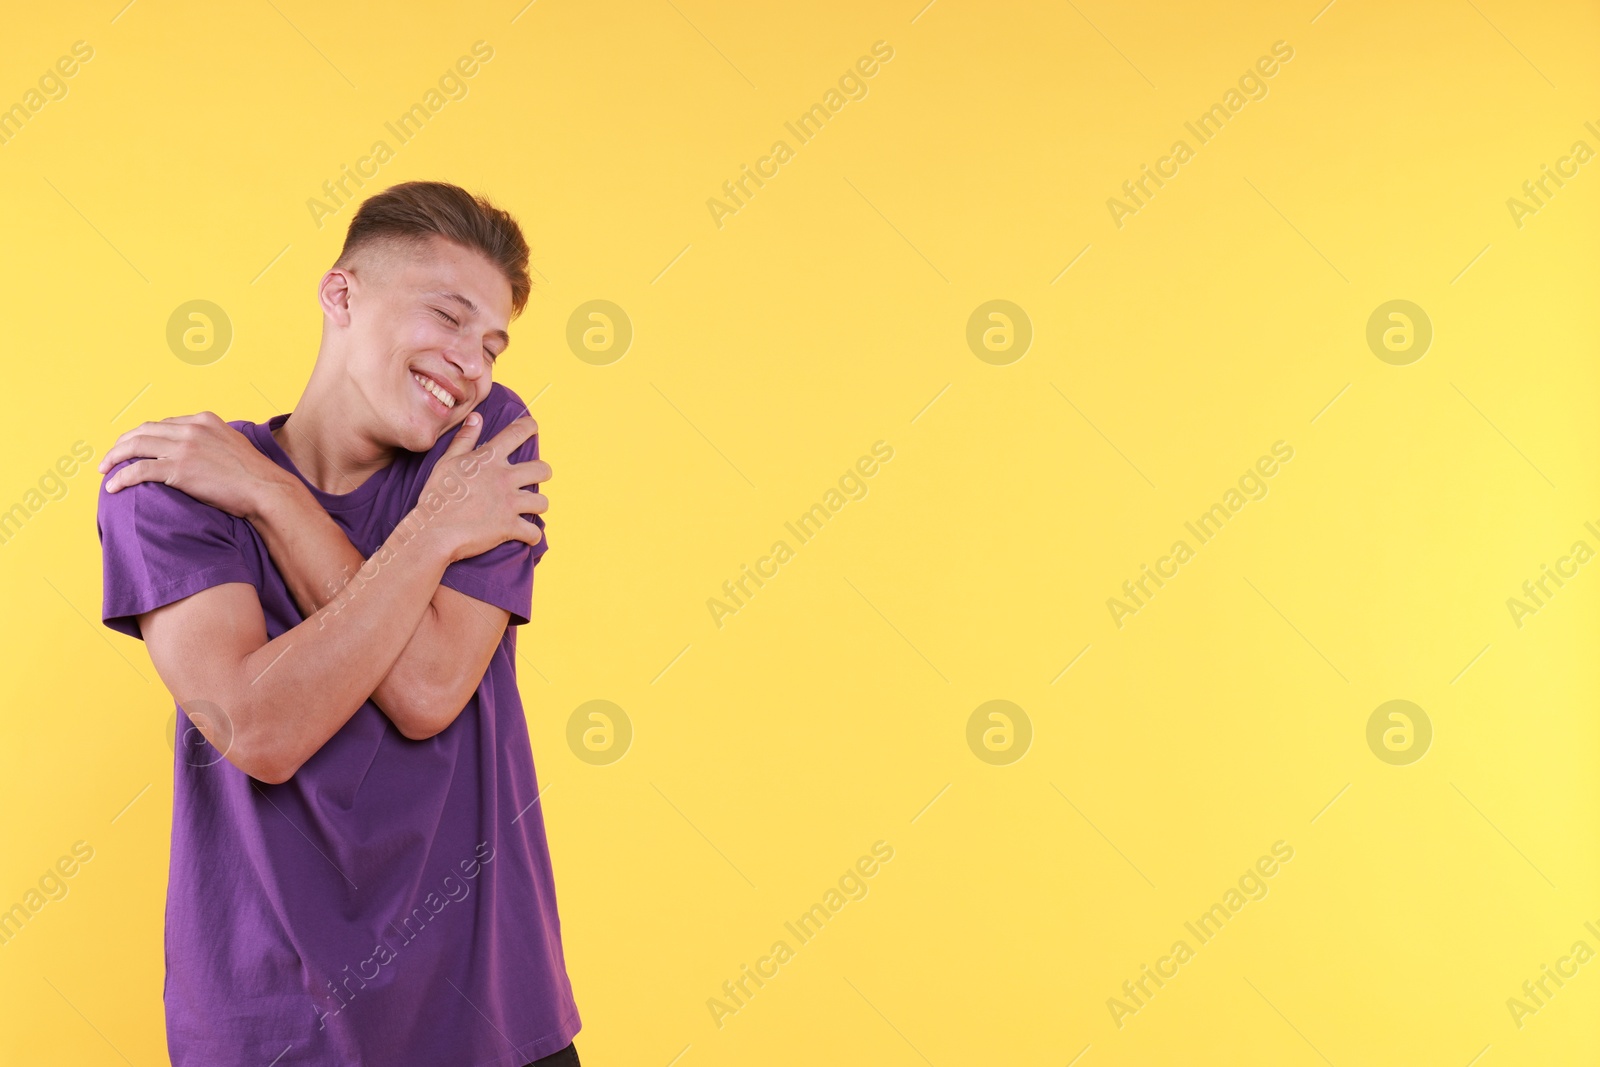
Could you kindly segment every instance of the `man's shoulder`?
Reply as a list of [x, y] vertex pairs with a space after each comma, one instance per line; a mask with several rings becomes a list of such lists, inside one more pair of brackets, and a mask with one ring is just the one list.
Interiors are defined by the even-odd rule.
[[[474, 410], [483, 420], [476, 439], [481, 446], [519, 418], [530, 414], [528, 406], [514, 390], [500, 382], [494, 382], [486, 397]], [[442, 435], [431, 450], [423, 469], [428, 471], [449, 446], [461, 429], [459, 425]], [[526, 452], [531, 449], [525, 441], [518, 451]]]
[[[109, 498], [120, 497], [130, 489], [151, 485], [173, 492], [178, 492], [160, 482], [143, 482], [125, 488], [114, 494], [107, 493], [105, 489], [106, 483], [120, 470], [147, 457], [136, 454], [120, 461], [104, 473], [100, 485], [100, 495], [102, 502]], [[259, 424], [246, 419], [225, 420], [228, 426], [242, 434], [260, 451], [261, 445], [255, 434]], [[178, 494], [197, 504], [201, 503], [185, 494]]]
[[516, 392], [501, 382], [494, 382], [487, 397], [476, 409], [483, 417], [483, 429], [480, 433], [480, 440], [485, 439], [517, 419], [529, 414], [528, 406]]
[[229, 514], [159, 480], [143, 481], [124, 486], [114, 493], [107, 491], [106, 485], [117, 472], [139, 461], [143, 457], [133, 456], [117, 462], [103, 476], [98, 489], [97, 512], [102, 532], [109, 526], [121, 522], [131, 523], [133, 531], [149, 531], [154, 525], [181, 525], [192, 530], [210, 528], [232, 530], [234, 519]]

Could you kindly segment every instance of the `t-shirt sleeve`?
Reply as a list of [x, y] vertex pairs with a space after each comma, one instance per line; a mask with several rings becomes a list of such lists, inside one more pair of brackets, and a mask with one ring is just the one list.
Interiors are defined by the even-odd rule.
[[[525, 625], [530, 621], [534, 568], [549, 548], [547, 538], [542, 535], [536, 546], [515, 540], [503, 542], [483, 554], [453, 562], [445, 570], [440, 584], [467, 595], [502, 608], [510, 614], [509, 625]], [[527, 408], [516, 394], [497, 383], [494, 391], [505, 394], [494, 404], [487, 402], [478, 409], [485, 420], [478, 437], [479, 444], [485, 443], [518, 418], [528, 413]], [[539, 458], [539, 434], [536, 432], [511, 453], [511, 462], [520, 463]], [[521, 518], [545, 530], [545, 522], [540, 514], [523, 514]], [[528, 491], [539, 491], [536, 485], [524, 486]]]
[[170, 604], [212, 586], [235, 582], [255, 584], [255, 576], [245, 560], [231, 516], [161, 482], [141, 482], [108, 494], [104, 483], [136, 457], [118, 463], [102, 478], [96, 515], [103, 560], [103, 625], [142, 640], [137, 615]]

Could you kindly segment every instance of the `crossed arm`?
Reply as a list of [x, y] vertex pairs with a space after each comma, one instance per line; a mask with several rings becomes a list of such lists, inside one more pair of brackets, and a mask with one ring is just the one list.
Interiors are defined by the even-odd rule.
[[[441, 731], [455, 719], [481, 681], [509, 620], [508, 611], [438, 584], [399, 657], [371, 694], [371, 699], [405, 737], [420, 741]], [[361, 553], [297, 478], [275, 483], [249, 520], [260, 535], [302, 614], [309, 618], [338, 598], [366, 561]]]
[[430, 738], [455, 720], [481, 679], [509, 620], [509, 612], [439, 585], [447, 567], [511, 539], [536, 544], [542, 532], [526, 515], [546, 510], [546, 497], [520, 489], [550, 476], [544, 461], [511, 462], [510, 454], [537, 429], [531, 417], [520, 418], [475, 451], [478, 425], [473, 415], [438, 462], [419, 501], [367, 562], [299, 480], [264, 458], [237, 432], [210, 413], [149, 424], [123, 436], [100, 463], [109, 472], [123, 457], [150, 456], [109, 476], [104, 491], [119, 492], [140, 481], [157, 480], [253, 523], [306, 618], [270, 641], [256, 589], [239, 581], [219, 584], [137, 616], [155, 669], [202, 733], [236, 768], [274, 785], [286, 781], [371, 699], [407, 738]]

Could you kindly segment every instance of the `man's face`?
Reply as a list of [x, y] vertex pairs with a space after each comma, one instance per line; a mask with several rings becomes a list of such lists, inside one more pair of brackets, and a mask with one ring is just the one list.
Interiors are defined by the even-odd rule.
[[[424, 453], [486, 398], [492, 384], [493, 360], [505, 350], [511, 301], [510, 283], [485, 256], [435, 235], [422, 247], [389, 246], [350, 272], [347, 373], [380, 422], [376, 429], [395, 447]], [[453, 402], [440, 400], [419, 377], [450, 396]]]

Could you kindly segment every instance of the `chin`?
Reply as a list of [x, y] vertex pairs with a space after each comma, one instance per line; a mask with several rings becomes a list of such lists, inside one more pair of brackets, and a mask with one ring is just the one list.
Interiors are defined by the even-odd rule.
[[426, 439], [420, 448], [416, 449], [416, 451], [426, 452], [433, 448], [435, 444], [444, 437], [450, 434], [455, 428], [455, 424], [449, 424], [430, 436], [424, 435]]
[[424, 453], [428, 452], [449, 429], [449, 427], [436, 431], [427, 426], [418, 427], [413, 424], [407, 427], [401, 435], [402, 440], [398, 442], [399, 446], [407, 451]]

